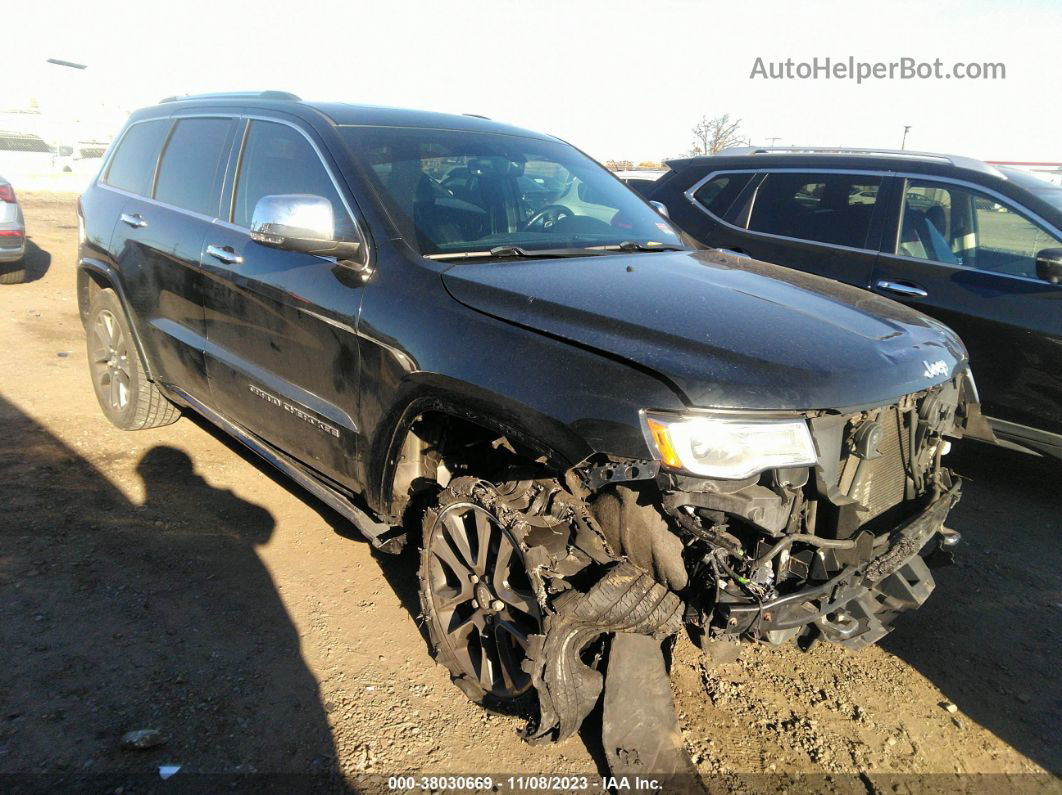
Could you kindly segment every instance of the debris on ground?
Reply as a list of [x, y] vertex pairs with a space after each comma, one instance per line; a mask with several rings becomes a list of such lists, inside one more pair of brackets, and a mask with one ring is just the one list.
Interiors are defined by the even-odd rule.
[[164, 739], [160, 731], [156, 729], [142, 729], [128, 732], [122, 736], [121, 745], [126, 749], [145, 750], [156, 747], [164, 743]]
[[650, 774], [695, 776], [696, 769], [685, 748], [674, 704], [670, 680], [660, 642], [649, 636], [617, 632], [610, 646], [603, 703], [602, 740], [606, 758], [614, 777]]

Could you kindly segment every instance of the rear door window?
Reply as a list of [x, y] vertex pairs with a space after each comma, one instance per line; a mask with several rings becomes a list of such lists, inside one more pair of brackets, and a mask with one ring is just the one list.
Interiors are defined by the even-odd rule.
[[170, 127], [171, 122], [169, 118], [138, 123], [131, 126], [121, 140], [109, 166], [105, 180], [107, 185], [144, 196], [149, 195], [159, 151], [164, 138]]
[[193, 118], [179, 120], [166, 145], [160, 165], [155, 194], [157, 200], [180, 208], [213, 217], [217, 215], [220, 198], [220, 184], [229, 147], [229, 136], [234, 120], [225, 118]]
[[867, 241], [882, 180], [880, 176], [855, 174], [774, 172], [768, 174], [757, 190], [748, 225], [749, 230], [809, 241], [858, 248], [867, 248]]

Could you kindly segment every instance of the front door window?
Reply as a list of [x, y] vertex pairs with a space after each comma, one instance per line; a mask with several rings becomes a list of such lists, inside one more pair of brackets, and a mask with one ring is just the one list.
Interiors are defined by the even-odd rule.
[[1036, 279], [1036, 253], [1044, 249], [1062, 247], [1058, 238], [1011, 208], [980, 191], [927, 180], [907, 180], [901, 222], [896, 249], [900, 255], [989, 272]]

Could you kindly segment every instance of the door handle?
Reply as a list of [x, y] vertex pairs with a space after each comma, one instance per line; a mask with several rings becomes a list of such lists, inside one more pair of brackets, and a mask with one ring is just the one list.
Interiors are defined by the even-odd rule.
[[227, 264], [233, 264], [238, 265], [243, 262], [243, 258], [237, 254], [234, 249], [228, 246], [219, 246], [215, 244], [209, 244], [206, 248], [206, 254]]
[[138, 213], [121, 213], [120, 220], [124, 223], [134, 228], [142, 228], [148, 225], [146, 220]]
[[917, 286], [908, 283], [885, 280], [879, 280], [876, 284], [877, 288], [905, 296], [923, 298], [928, 297], [927, 291]]

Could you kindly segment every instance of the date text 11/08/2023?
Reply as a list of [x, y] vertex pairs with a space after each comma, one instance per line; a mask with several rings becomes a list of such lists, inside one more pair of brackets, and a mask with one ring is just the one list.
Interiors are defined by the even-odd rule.
[[558, 791], [598, 790], [655, 792], [661, 788], [661, 782], [653, 778], [637, 776], [623, 776], [594, 777], [582, 775], [528, 775], [497, 777], [478, 775], [456, 775], [420, 776], [409, 775], [405, 776], [392, 776], [388, 778], [388, 789], [396, 792], [454, 790], [480, 791], [492, 789], [517, 792], [526, 791]]

